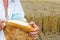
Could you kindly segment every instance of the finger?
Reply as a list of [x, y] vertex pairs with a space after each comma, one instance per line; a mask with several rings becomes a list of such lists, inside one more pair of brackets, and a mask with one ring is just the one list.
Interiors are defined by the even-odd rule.
[[30, 26], [31, 24], [34, 28], [38, 28], [38, 26], [34, 23], [36, 22], [30, 22]]
[[38, 37], [38, 35], [31, 35], [31, 37]]
[[4, 23], [4, 21], [1, 22]]
[[38, 37], [37, 33], [36, 35], [31, 35], [31, 37]]
[[4, 25], [2, 23], [0, 26], [0, 29], [3, 29], [4, 27]]
[[35, 32], [39, 33], [40, 32], [38, 28], [34, 28], [34, 30], [30, 32]]
[[32, 26], [36, 23], [32, 21], [28, 24], [30, 24]]
[[36, 40], [38, 37], [39, 36], [31, 36], [33, 40]]
[[34, 28], [38, 28], [38, 26], [34, 23], [33, 27], [34, 25]]
[[4, 27], [4, 25], [1, 25], [2, 30]]
[[34, 34], [38, 34], [38, 32], [30, 32], [29, 34], [36, 35]]
[[0, 20], [1, 23], [4, 23], [4, 21], [2, 20]]
[[38, 33], [37, 32], [35, 33], [30, 33], [29, 35], [33, 37], [38, 37]]
[[34, 28], [38, 28], [38, 26], [34, 23], [36, 22], [30, 22], [30, 26], [31, 24]]
[[37, 32], [35, 31], [39, 32], [39, 29], [38, 28], [34, 28], [33, 32]]
[[33, 40], [37, 40], [39, 38], [37, 37], [32, 37]]

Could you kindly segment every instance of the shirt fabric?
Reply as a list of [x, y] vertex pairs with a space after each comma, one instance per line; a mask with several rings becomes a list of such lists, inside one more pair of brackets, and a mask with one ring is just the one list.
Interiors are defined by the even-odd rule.
[[[24, 12], [21, 5], [20, 0], [8, 0], [8, 13], [6, 18], [5, 15], [5, 11], [3, 3], [3, 0], [0, 0], [0, 19], [3, 20], [8, 19], [6, 20], [12, 19], [16, 19], [26, 21], [26, 19], [24, 17]], [[2, 29], [0, 32], [0, 40], [5, 40], [4, 33]]]

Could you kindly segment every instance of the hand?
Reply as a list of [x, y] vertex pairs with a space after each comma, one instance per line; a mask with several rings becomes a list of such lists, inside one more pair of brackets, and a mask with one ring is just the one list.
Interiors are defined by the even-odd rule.
[[36, 23], [31, 21], [29, 24], [32, 26], [33, 26], [34, 30], [31, 32], [29, 32], [29, 35], [33, 38], [31, 39], [36, 40], [38, 38], [39, 30], [38, 26], [35, 24]]
[[0, 29], [1, 31], [4, 27], [3, 23], [5, 22], [1, 20], [0, 21]]

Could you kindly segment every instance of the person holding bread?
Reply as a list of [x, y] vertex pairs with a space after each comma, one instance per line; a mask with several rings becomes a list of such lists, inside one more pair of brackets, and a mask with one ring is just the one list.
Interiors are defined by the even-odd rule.
[[[28, 21], [24, 18], [24, 12], [22, 6], [20, 2], [20, 0], [0, 0], [0, 40], [7, 40], [5, 38], [3, 29], [4, 29], [6, 25], [5, 24], [5, 20], [10, 20], [15, 19], [24, 21]], [[31, 21], [29, 24], [34, 28], [33, 31], [32, 31], [28, 33], [32, 38], [34, 40], [36, 40], [38, 37], [39, 29], [37, 25], [36, 26], [35, 22]]]

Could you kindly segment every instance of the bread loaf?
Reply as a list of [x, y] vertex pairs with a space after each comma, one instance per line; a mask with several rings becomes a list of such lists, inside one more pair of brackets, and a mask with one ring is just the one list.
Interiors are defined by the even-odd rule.
[[14, 27], [15, 27], [19, 28], [24, 31], [27, 32], [33, 31], [33, 27], [26, 22], [25, 21], [15, 20], [7, 20], [6, 22], [6, 26], [11, 27], [9, 26]]

